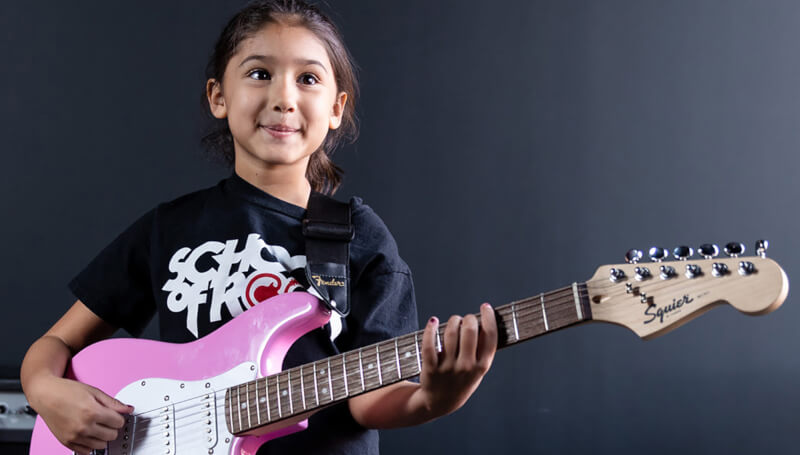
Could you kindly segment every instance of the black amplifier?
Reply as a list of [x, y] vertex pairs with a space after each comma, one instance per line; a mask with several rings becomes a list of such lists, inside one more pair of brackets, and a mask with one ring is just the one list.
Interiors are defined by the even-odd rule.
[[35, 412], [30, 408], [24, 395], [18, 377], [10, 377], [9, 371], [18, 372], [18, 368], [0, 368], [5, 377], [0, 376], [0, 452], [4, 455], [28, 455], [31, 435], [35, 420]]

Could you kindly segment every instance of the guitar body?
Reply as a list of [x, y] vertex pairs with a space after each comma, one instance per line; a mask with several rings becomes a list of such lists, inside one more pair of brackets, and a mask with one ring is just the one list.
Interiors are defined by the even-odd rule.
[[[104, 340], [86, 348], [72, 358], [66, 376], [97, 388], [127, 404], [134, 406], [136, 419], [129, 418], [118, 439], [109, 443], [106, 454], [150, 455], [191, 453], [243, 455], [254, 454], [263, 442], [307, 428], [307, 419], [259, 436], [233, 436], [225, 424], [225, 390], [229, 387], [280, 371], [284, 357], [290, 346], [302, 335], [329, 322], [330, 312], [314, 297], [301, 291], [279, 295], [255, 306], [205, 337], [186, 344], [176, 344], [153, 341], [121, 338]], [[30, 454], [35, 455], [72, 455], [72, 451], [59, 443], [41, 418], [37, 417], [31, 441]], [[238, 409], [228, 409], [234, 414]]]

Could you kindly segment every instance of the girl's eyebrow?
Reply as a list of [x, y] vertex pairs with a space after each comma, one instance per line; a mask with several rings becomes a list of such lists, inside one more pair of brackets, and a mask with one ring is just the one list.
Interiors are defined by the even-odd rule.
[[[246, 63], [251, 60], [258, 60], [266, 62], [271, 62], [276, 60], [276, 58], [272, 56], [256, 55], [250, 55], [243, 60], [240, 64], [239, 67], [243, 66]], [[320, 67], [327, 73], [327, 70], [324, 65], [320, 62], [316, 60], [312, 59], [305, 59], [299, 58], [292, 61], [297, 65], [316, 65]]]

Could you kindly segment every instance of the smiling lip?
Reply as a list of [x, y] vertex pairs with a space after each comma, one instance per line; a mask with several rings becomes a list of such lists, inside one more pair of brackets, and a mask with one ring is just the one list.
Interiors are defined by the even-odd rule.
[[283, 138], [288, 137], [297, 132], [299, 130], [285, 125], [270, 125], [261, 127], [270, 133], [269, 134], [276, 138]]

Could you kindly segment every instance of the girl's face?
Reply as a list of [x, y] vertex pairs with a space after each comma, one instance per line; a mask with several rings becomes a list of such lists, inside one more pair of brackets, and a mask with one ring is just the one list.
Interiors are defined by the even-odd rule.
[[243, 42], [227, 64], [221, 86], [213, 78], [207, 82], [207, 94], [213, 115], [218, 118], [226, 118], [233, 137], [237, 172], [243, 166], [250, 170], [289, 171], [294, 175], [304, 177], [309, 157], [322, 143], [329, 129], [335, 129], [340, 126], [347, 97], [345, 92], [338, 93], [331, 64], [322, 42], [310, 31], [303, 27], [289, 27], [277, 24], [269, 24]]

